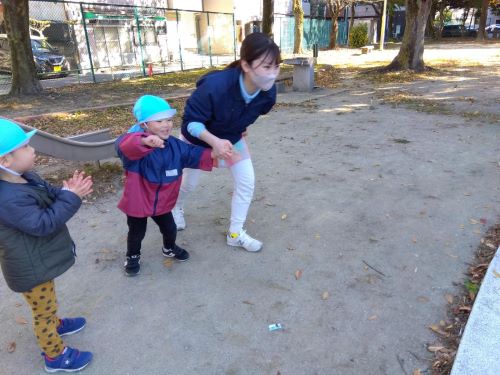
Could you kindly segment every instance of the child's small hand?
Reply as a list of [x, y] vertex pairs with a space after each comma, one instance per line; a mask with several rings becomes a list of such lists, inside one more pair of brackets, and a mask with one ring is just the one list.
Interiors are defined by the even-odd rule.
[[63, 187], [71, 191], [77, 195], [82, 198], [89, 194], [93, 191], [92, 188], [93, 182], [91, 176], [84, 177], [85, 173], [84, 171], [80, 172], [76, 170], [73, 175], [70, 179], [63, 181]]
[[142, 144], [153, 148], [164, 148], [164, 140], [159, 137], [160, 136], [154, 135], [149, 135], [149, 136], [141, 138], [141, 140]]
[[218, 140], [214, 145], [213, 149], [214, 155], [216, 158], [227, 159], [231, 157], [232, 156], [232, 152], [233, 146], [231, 142], [227, 140], [223, 139], [218, 139]]

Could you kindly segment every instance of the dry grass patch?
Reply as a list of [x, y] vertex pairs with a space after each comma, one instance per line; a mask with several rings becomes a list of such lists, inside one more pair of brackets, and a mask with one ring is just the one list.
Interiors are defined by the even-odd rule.
[[[36, 128], [58, 136], [65, 137], [108, 128], [113, 136], [118, 136], [126, 132], [135, 122], [132, 112], [133, 105], [126, 105], [124, 106], [115, 106], [102, 109], [90, 110], [84, 110], [67, 113], [58, 113], [47, 115], [42, 115], [25, 121], [26, 124]], [[178, 99], [168, 100], [169, 104], [178, 111], [174, 119], [174, 127], [179, 127], [184, 110], [186, 98]]]

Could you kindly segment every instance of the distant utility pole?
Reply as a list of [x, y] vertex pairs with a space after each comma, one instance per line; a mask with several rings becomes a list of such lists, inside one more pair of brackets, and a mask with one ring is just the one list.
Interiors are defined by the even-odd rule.
[[383, 5], [383, 10], [381, 24], [380, 40], [379, 49], [382, 50], [384, 49], [385, 32], [386, 24], [386, 16], [387, 4], [387, 0], [384, 0]]

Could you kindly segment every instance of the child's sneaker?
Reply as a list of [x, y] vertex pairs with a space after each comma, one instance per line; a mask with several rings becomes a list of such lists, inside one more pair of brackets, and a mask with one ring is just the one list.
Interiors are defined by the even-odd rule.
[[131, 257], [127, 256], [124, 265], [125, 272], [127, 276], [135, 276], [139, 274], [140, 272], [140, 255], [132, 255]]
[[60, 323], [58, 327], [57, 328], [57, 333], [61, 336], [70, 335], [78, 332], [82, 330], [85, 326], [86, 322], [85, 318], [81, 317], [76, 317], [78, 318], [69, 318], [59, 319]]
[[46, 354], [42, 353], [45, 363], [45, 370], [50, 373], [53, 373], [61, 371], [66, 372], [75, 372], [81, 370], [87, 366], [91, 361], [93, 356], [91, 352], [80, 352], [79, 350], [68, 347], [67, 346], [61, 354], [54, 358], [49, 358]]
[[168, 249], [162, 248], [162, 252], [164, 256], [170, 258], [174, 258], [179, 261], [183, 262], [188, 260], [190, 256], [188, 252], [184, 249], [176, 245], [175, 245], [174, 249]]
[[250, 252], [257, 252], [262, 249], [263, 243], [253, 238], [247, 234], [245, 230], [241, 230], [241, 233], [228, 233], [227, 238], [227, 245], [237, 247], [241, 247]]
[[178, 232], [179, 231], [183, 230], [186, 228], [186, 224], [184, 216], [184, 209], [176, 206], [172, 209], [172, 214], [177, 227]]

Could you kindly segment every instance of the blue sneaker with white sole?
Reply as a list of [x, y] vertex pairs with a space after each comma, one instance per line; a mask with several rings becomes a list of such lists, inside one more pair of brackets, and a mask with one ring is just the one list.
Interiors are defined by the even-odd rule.
[[76, 317], [78, 318], [68, 318], [60, 319], [60, 323], [58, 327], [57, 328], [57, 333], [61, 336], [70, 335], [76, 333], [80, 331], [85, 327], [86, 323], [86, 322], [85, 318], [81, 317]]
[[93, 355], [91, 352], [80, 352], [79, 350], [68, 347], [67, 346], [61, 354], [54, 358], [49, 358], [46, 354], [42, 353], [45, 363], [45, 369], [48, 373], [63, 372], [76, 372], [81, 370], [87, 366], [91, 362]]

